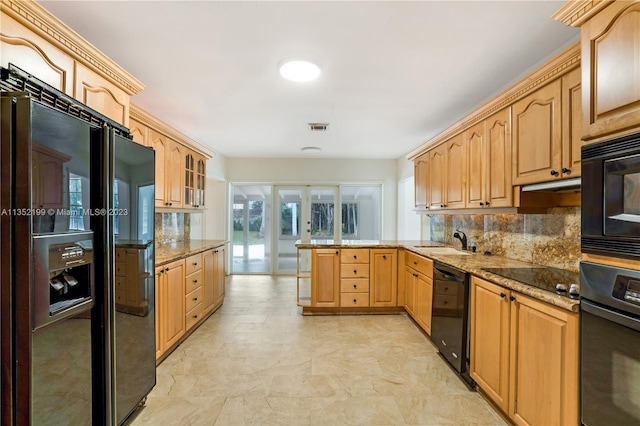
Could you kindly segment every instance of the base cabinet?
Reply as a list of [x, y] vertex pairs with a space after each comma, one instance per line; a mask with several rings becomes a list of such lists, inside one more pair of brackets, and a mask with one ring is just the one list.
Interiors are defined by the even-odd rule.
[[159, 340], [157, 339], [160, 349], [156, 348], [158, 358], [168, 349], [176, 343], [184, 336], [186, 329], [184, 304], [185, 296], [184, 292], [185, 274], [185, 265], [184, 260], [179, 260], [157, 268], [155, 276], [158, 284], [158, 292], [156, 296], [156, 311], [159, 334]]
[[471, 310], [471, 376], [488, 397], [507, 414], [516, 425], [578, 425], [578, 315], [509, 290], [476, 277], [472, 277]]
[[372, 307], [390, 307], [397, 306], [398, 281], [397, 278], [397, 249], [370, 249], [369, 298], [369, 305]]
[[311, 278], [311, 287], [312, 291], [311, 298], [311, 307], [336, 307], [340, 306], [340, 249], [314, 249], [312, 255]]
[[221, 305], [224, 299], [225, 293], [225, 282], [224, 255], [225, 251], [224, 246], [206, 251], [203, 255], [204, 280], [203, 287], [203, 311], [205, 315], [212, 311], [217, 307]]
[[404, 267], [405, 285], [405, 309], [409, 314], [427, 334], [431, 335], [431, 315], [433, 295], [433, 261], [422, 256], [409, 252], [405, 252], [405, 263]]

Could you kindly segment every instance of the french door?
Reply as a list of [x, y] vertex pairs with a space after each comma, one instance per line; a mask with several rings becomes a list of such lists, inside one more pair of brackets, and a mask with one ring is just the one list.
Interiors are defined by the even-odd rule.
[[340, 237], [341, 210], [335, 206], [339, 206], [338, 195], [338, 186], [276, 186], [275, 191], [278, 200], [273, 204], [276, 211], [273, 216], [278, 218], [274, 223], [273, 235], [275, 244], [274, 253], [279, 253], [273, 269], [279, 274], [293, 274], [296, 270], [297, 250], [295, 246], [296, 241], [309, 242], [315, 240], [332, 240]]

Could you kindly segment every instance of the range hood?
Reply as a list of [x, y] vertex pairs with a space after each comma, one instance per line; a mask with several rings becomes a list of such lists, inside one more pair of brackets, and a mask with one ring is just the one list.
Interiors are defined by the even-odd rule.
[[570, 179], [558, 180], [550, 182], [541, 183], [522, 186], [521, 189], [522, 192], [532, 192], [536, 191], [547, 192], [576, 192], [581, 190], [581, 178], [572, 178]]

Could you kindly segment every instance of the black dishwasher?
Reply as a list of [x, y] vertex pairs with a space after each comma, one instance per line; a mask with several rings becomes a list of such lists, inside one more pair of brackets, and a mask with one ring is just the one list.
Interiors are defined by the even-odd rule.
[[468, 330], [469, 308], [469, 278], [468, 273], [448, 265], [435, 261], [433, 275], [433, 291], [431, 337], [443, 357], [457, 372], [471, 389], [476, 385], [469, 373], [469, 335]]

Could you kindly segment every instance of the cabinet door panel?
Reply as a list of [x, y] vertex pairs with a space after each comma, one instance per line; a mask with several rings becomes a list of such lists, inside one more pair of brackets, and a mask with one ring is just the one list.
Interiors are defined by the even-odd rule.
[[464, 134], [460, 134], [445, 144], [447, 145], [446, 159], [446, 177], [445, 186], [446, 190], [445, 201], [446, 208], [465, 208], [466, 172], [467, 168], [466, 164], [467, 156]]
[[513, 149], [513, 183], [519, 185], [553, 180], [552, 170], [560, 171], [561, 160], [561, 112], [560, 108], [561, 96], [561, 80], [556, 80], [519, 101], [513, 105], [513, 128], [514, 132]]
[[339, 297], [340, 283], [339, 249], [317, 249], [313, 251], [311, 271], [312, 271], [311, 284], [312, 288], [311, 305], [319, 307], [335, 307], [339, 306], [340, 301]]
[[428, 161], [429, 157], [428, 153], [422, 155], [414, 160], [414, 172], [415, 208], [424, 208], [428, 206], [428, 191], [429, 181], [428, 183], [429, 176]]
[[640, 42], [640, 2], [615, 2], [587, 21], [582, 28], [582, 54], [584, 90], [583, 106], [584, 137], [589, 138], [638, 127], [640, 122], [640, 50], [638, 46]]
[[164, 321], [165, 331], [164, 335], [165, 341], [165, 349], [167, 349], [180, 340], [185, 333], [184, 283], [185, 277], [183, 260], [168, 266], [169, 270], [165, 272], [165, 284], [163, 290], [166, 309]]
[[130, 133], [133, 137], [133, 141], [139, 144], [146, 146], [150, 146], [149, 138], [150, 138], [149, 128], [145, 125], [139, 122], [134, 119], [130, 118], [129, 121], [129, 127]]
[[415, 283], [415, 319], [428, 334], [431, 335], [431, 317], [433, 294], [433, 285], [431, 277], [426, 277], [421, 274], [418, 274]]
[[485, 122], [483, 121], [466, 131], [468, 158], [468, 175], [467, 198], [466, 203], [467, 207], [479, 208], [484, 206], [485, 197], [485, 171], [487, 168], [487, 163], [485, 141]]
[[151, 129], [150, 134], [149, 145], [155, 152], [155, 203], [156, 207], [165, 207], [165, 201], [166, 189], [165, 185], [166, 153], [168, 149], [168, 144], [169, 142], [165, 136]]
[[215, 262], [213, 250], [209, 250], [203, 254], [203, 271], [204, 275], [203, 280], [203, 308], [205, 313], [208, 313], [213, 307], [216, 301], [215, 290]]
[[577, 410], [577, 370], [578, 360], [576, 355], [577, 343], [577, 316], [560, 309], [518, 294], [511, 310], [510, 390], [509, 414], [517, 424], [530, 425], [561, 425], [578, 423]]
[[405, 308], [410, 315], [415, 318], [415, 287], [416, 273], [411, 269], [407, 267], [404, 272], [405, 276]]
[[169, 144], [169, 150], [167, 154], [167, 169], [165, 170], [166, 176], [165, 175], [166, 200], [172, 208], [181, 208], [183, 203], [184, 179], [184, 169], [185, 148], [177, 142], [171, 140]]
[[579, 177], [581, 174], [581, 148], [583, 144], [582, 139], [582, 109], [581, 105], [582, 97], [580, 74], [579, 67], [562, 78], [562, 92], [563, 136], [562, 161], [562, 173], [563, 177]]
[[512, 172], [511, 173], [512, 163], [511, 120], [510, 107], [495, 114], [486, 120], [487, 124], [487, 155], [488, 159], [487, 182], [487, 197], [484, 201], [487, 206], [487, 200], [490, 207], [511, 207], [513, 203]]
[[121, 124], [128, 127], [129, 115], [129, 95], [99, 75], [80, 64], [76, 63], [74, 98], [88, 106]]
[[507, 290], [476, 277], [472, 277], [470, 354], [471, 360], [470, 368], [472, 377], [495, 403], [506, 412], [508, 408], [509, 366], [509, 339], [510, 307], [508, 300], [510, 294]]
[[442, 145], [429, 151], [429, 171], [428, 176], [429, 188], [428, 192], [429, 208], [435, 210], [443, 208], [445, 203], [444, 189], [445, 169], [446, 165], [445, 158], [445, 146]]
[[370, 255], [371, 259], [370, 270], [370, 285], [369, 290], [370, 300], [369, 304], [373, 307], [384, 307], [397, 306], [397, 250], [372, 249]]

